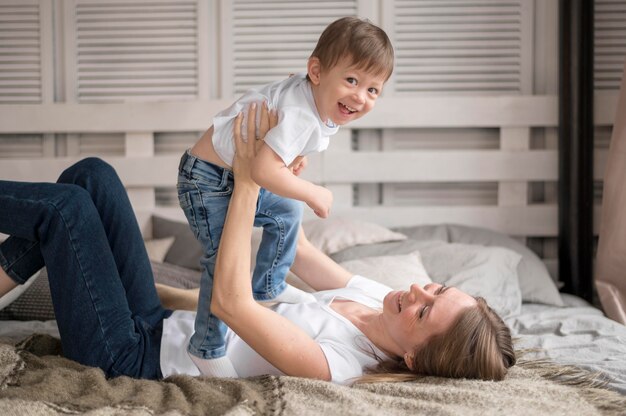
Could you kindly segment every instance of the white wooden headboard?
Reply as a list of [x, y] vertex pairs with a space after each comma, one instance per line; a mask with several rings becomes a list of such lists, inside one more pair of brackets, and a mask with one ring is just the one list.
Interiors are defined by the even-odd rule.
[[[338, 16], [351, 15], [366, 17], [386, 30], [396, 48], [396, 69], [374, 111], [334, 136], [328, 151], [312, 159], [304, 177], [330, 187], [336, 199], [331, 215], [347, 215], [391, 226], [447, 222], [482, 226], [508, 233], [526, 242], [545, 259], [552, 272], [556, 269], [558, 151], [556, 142], [557, 112], [557, 0], [452, 0], [428, 1], [386, 0], [304, 0], [296, 2], [271, 0], [0, 0], [0, 74], [0, 179], [51, 181], [72, 162], [88, 155], [98, 155], [116, 167], [127, 187], [139, 220], [149, 235], [148, 218], [153, 213], [183, 219], [174, 192], [179, 155], [210, 125], [212, 116], [250, 85], [269, 82], [301, 69], [321, 29]], [[594, 179], [601, 182], [624, 54], [613, 45], [618, 30], [614, 16], [623, 12], [617, 1], [596, 0], [596, 120], [597, 129]]]

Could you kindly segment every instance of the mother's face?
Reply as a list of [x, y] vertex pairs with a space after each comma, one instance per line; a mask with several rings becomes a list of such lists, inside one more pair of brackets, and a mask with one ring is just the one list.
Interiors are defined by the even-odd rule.
[[411, 285], [408, 291], [392, 291], [384, 298], [382, 318], [388, 333], [391, 338], [398, 347], [398, 351], [402, 351], [403, 356], [408, 353], [412, 355], [413, 351], [418, 347], [424, 345], [430, 337], [443, 333], [449, 329], [465, 309], [473, 307], [477, 304], [475, 299], [469, 295], [453, 287], [446, 287], [432, 282], [422, 287], [417, 284]]

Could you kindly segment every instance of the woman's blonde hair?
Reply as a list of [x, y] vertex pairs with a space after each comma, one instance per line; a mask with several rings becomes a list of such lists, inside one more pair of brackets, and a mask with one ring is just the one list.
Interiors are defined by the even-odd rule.
[[394, 51], [387, 34], [380, 28], [368, 21], [355, 17], [344, 17], [333, 22], [323, 31], [311, 56], [319, 58], [322, 69], [328, 70], [334, 66], [344, 57], [350, 58], [352, 65], [369, 73], [385, 76], [385, 81], [392, 75], [394, 61]]
[[424, 345], [414, 350], [413, 368], [409, 368], [403, 360], [379, 360], [378, 366], [369, 370], [367, 374], [356, 381], [356, 383], [383, 381], [407, 381], [414, 380], [421, 376], [435, 376], [455, 378], [466, 378], [488, 380], [501, 380], [505, 377], [508, 368], [515, 364], [516, 358], [510, 331], [504, 322], [487, 304], [483, 298], [477, 297], [477, 306], [467, 309], [445, 333], [434, 336]]

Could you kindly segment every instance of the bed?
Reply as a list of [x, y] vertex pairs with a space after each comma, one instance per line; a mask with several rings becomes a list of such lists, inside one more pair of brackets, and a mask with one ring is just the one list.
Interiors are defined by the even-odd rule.
[[[297, 378], [268, 376], [237, 380], [225, 380], [174, 376], [162, 381], [106, 380], [101, 372], [62, 359], [44, 272], [17, 300], [0, 312], [0, 414], [227, 414], [231, 415], [270, 414], [300, 415], [313, 414], [403, 415], [410, 414], [517, 415], [626, 414], [626, 327], [606, 318], [601, 311], [578, 297], [560, 293], [556, 284], [569, 278], [557, 274], [558, 205], [554, 186], [559, 179], [556, 129], [559, 123], [557, 95], [548, 94], [468, 95], [389, 94], [380, 98], [375, 111], [336, 134], [328, 151], [311, 159], [304, 177], [331, 189], [335, 198], [332, 221], [307, 223], [307, 235], [318, 247], [352, 271], [372, 277], [392, 286], [405, 287], [409, 281], [430, 279], [455, 285], [486, 298], [504, 317], [518, 339], [516, 348], [524, 353], [505, 381], [499, 383], [426, 377], [414, 383], [343, 386]], [[211, 99], [113, 102], [105, 104], [73, 100], [69, 93], [67, 102], [44, 101], [27, 105], [4, 105], [0, 110], [1, 179], [52, 182], [65, 167], [84, 156], [99, 155], [116, 168], [127, 188], [151, 256], [156, 281], [180, 287], [197, 286], [199, 249], [175, 201], [176, 168], [181, 154], [210, 123], [210, 117], [232, 102], [226, 97]], [[618, 96], [611, 91], [597, 93], [596, 127], [604, 133], [612, 126]], [[593, 178], [600, 182], [607, 146], [598, 146]], [[306, 289], [293, 275], [289, 282]]]
[[[476, 295], [484, 296], [506, 320], [516, 338], [521, 364], [514, 367], [504, 382], [450, 380], [426, 377], [415, 383], [361, 385], [349, 387], [285, 376], [265, 376], [236, 380], [229, 380], [173, 376], [162, 381], [133, 380], [124, 377], [107, 381], [100, 370], [87, 368], [62, 358], [44, 271], [18, 299], [1, 311], [0, 342], [0, 414], [56, 414], [75, 411], [90, 414], [393, 414], [421, 413], [434, 414], [502, 414], [504, 408], [508, 414], [624, 414], [626, 407], [626, 327], [607, 318], [597, 309], [578, 297], [559, 293], [544, 264], [528, 248], [506, 235], [483, 228], [449, 224], [425, 225], [391, 229], [374, 223], [344, 218], [335, 218], [329, 221], [314, 220], [305, 222], [305, 231], [315, 245], [353, 272], [369, 276], [393, 287], [404, 287], [411, 282], [436, 281], [454, 285]], [[193, 258], [200, 252], [186, 224], [154, 216], [152, 223], [156, 238], [147, 243], [156, 281], [178, 287], [197, 287], [200, 273]], [[290, 274], [290, 284], [307, 289], [304, 283]], [[258, 244], [260, 233], [254, 232], [252, 245]]]

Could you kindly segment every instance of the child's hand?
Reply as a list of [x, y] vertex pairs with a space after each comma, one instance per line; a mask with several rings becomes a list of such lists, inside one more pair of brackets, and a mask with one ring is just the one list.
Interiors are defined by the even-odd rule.
[[299, 156], [288, 166], [291, 171], [295, 176], [299, 176], [304, 169], [305, 169], [308, 164], [308, 160], [306, 156]]
[[318, 217], [323, 218], [327, 218], [330, 212], [333, 200], [333, 196], [331, 192], [327, 189], [321, 186], [316, 186], [316, 191], [306, 203], [314, 212]]

